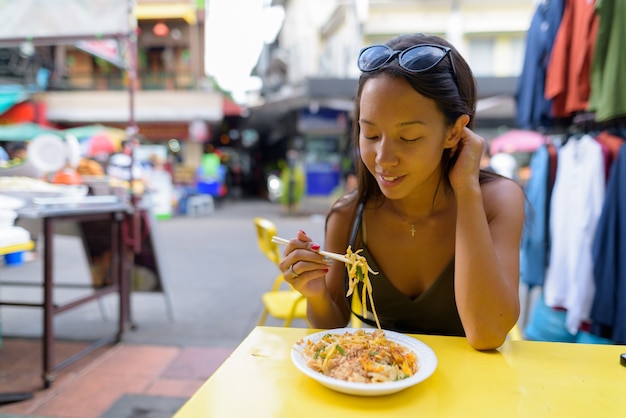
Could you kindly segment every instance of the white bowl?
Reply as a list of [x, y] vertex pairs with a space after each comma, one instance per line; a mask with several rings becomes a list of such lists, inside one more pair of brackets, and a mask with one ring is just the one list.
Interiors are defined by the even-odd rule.
[[[414, 352], [418, 363], [418, 371], [413, 375], [405, 379], [397, 381], [377, 383], [364, 383], [350, 382], [327, 376], [310, 368], [306, 363], [306, 359], [302, 353], [307, 341], [316, 342], [327, 334], [342, 334], [348, 332], [352, 333], [360, 330], [355, 328], [339, 328], [337, 329], [325, 330], [309, 335], [296, 343], [291, 349], [291, 358], [296, 367], [303, 373], [329, 388], [346, 394], [366, 396], [377, 396], [395, 393], [415, 385], [423, 381], [433, 374], [437, 365], [437, 357], [431, 348], [417, 339], [407, 335], [391, 331], [384, 330], [386, 338], [397, 343]], [[377, 329], [364, 328], [363, 330], [371, 333]]]

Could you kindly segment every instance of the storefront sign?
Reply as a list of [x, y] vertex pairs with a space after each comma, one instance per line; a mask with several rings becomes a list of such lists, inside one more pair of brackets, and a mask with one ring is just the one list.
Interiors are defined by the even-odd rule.
[[347, 129], [347, 116], [345, 111], [341, 111], [324, 108], [318, 108], [314, 112], [309, 109], [303, 109], [299, 112], [297, 124], [297, 128], [300, 133], [344, 133]]

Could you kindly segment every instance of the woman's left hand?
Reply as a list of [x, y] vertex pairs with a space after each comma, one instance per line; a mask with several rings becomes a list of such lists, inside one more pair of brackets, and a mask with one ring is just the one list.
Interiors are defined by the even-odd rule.
[[456, 193], [467, 188], [479, 187], [478, 178], [481, 158], [485, 144], [485, 140], [470, 129], [465, 127], [457, 144], [452, 150], [451, 158], [454, 158], [454, 163], [449, 173], [449, 180], [455, 192]]

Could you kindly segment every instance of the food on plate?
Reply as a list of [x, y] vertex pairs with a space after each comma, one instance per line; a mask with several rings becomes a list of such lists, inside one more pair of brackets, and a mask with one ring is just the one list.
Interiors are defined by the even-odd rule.
[[303, 339], [298, 343], [303, 346], [302, 353], [308, 366], [312, 369], [327, 376], [349, 382], [372, 383], [389, 382], [402, 380], [414, 375], [418, 370], [417, 358], [414, 352], [398, 343], [387, 338], [384, 331], [379, 329], [369, 332], [361, 329], [352, 332], [348, 330], [344, 333], [328, 333], [317, 341]]
[[23, 191], [46, 192], [60, 192], [66, 190], [61, 186], [52, 184], [42, 180], [24, 176], [0, 176], [0, 193], [11, 191]]
[[345, 255], [346, 258], [350, 260], [346, 265], [349, 281], [346, 296], [352, 295], [359, 282], [363, 282], [363, 286], [362, 290], [361, 299], [362, 316], [365, 317], [366, 303], [366, 298], [369, 297], [372, 313], [376, 322], [378, 329], [381, 329], [380, 323], [375, 309], [372, 294], [372, 287], [369, 278], [369, 271], [366, 258], [359, 254], [362, 250], [361, 248], [355, 252], [352, 251], [351, 246], [349, 246]]
[[75, 170], [71, 168], [66, 168], [56, 172], [52, 178], [52, 183], [57, 184], [73, 185], [82, 184], [82, 179], [79, 173]]
[[102, 165], [98, 162], [92, 159], [86, 158], [81, 158], [78, 163], [76, 170], [80, 175], [93, 176], [104, 176], [104, 171]]

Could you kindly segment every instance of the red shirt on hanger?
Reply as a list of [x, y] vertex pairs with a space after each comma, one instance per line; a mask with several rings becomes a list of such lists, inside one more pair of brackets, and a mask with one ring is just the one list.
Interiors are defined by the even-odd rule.
[[545, 97], [553, 100], [553, 117], [559, 118], [571, 116], [575, 112], [586, 111], [590, 92], [590, 74], [591, 64], [598, 26], [598, 18], [595, 12], [595, 0], [567, 0], [565, 6], [562, 19], [556, 36], [546, 74]]

